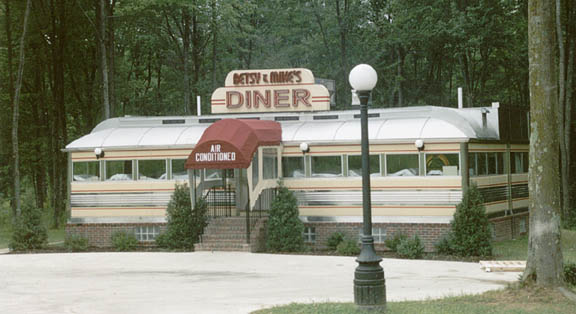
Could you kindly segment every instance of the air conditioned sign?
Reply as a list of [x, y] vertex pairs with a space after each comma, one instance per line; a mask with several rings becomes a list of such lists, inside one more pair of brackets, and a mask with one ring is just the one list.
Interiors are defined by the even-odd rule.
[[196, 162], [223, 162], [236, 161], [236, 152], [222, 151], [222, 145], [218, 144], [211, 144], [209, 152], [195, 152], [194, 157]]
[[211, 105], [212, 113], [237, 113], [260, 112], [282, 112], [315, 111], [330, 110], [330, 95], [325, 86], [315, 83], [314, 76], [310, 70], [301, 68], [296, 69], [252, 70], [230, 72], [226, 77], [225, 86], [214, 91], [211, 98]]

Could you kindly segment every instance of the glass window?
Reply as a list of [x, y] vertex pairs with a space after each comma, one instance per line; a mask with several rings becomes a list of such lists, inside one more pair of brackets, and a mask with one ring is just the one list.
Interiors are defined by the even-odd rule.
[[188, 176], [187, 171], [185, 168], [186, 159], [173, 159], [172, 161], [171, 159], [172, 171], [172, 179], [175, 180], [188, 180]]
[[140, 226], [135, 228], [135, 235], [138, 241], [143, 242], [149, 242], [154, 241], [159, 234], [159, 227], [157, 226]]
[[283, 176], [286, 177], [296, 178], [305, 177], [304, 162], [304, 157], [283, 157], [282, 162]]
[[312, 156], [311, 159], [312, 176], [317, 177], [333, 177], [342, 176], [342, 156]]
[[278, 177], [278, 167], [277, 148], [263, 148], [263, 179], [274, 179]]
[[511, 173], [527, 173], [528, 171], [528, 153], [526, 152], [512, 152], [511, 155]]
[[106, 180], [111, 181], [120, 181], [131, 180], [133, 179], [132, 174], [132, 160], [120, 160], [118, 161], [106, 161]]
[[222, 169], [205, 169], [205, 179], [208, 180], [212, 180], [221, 179], [222, 177]]
[[315, 227], [306, 227], [305, 226], [303, 236], [305, 244], [306, 243], [315, 243], [316, 241], [316, 234]]
[[254, 156], [252, 162], [252, 180], [253, 188], [255, 188], [259, 181], [259, 165], [258, 152], [257, 150], [254, 154]]
[[138, 180], [167, 180], [166, 164], [166, 160], [138, 160]]
[[73, 181], [99, 181], [100, 177], [99, 170], [99, 161], [90, 161], [88, 162], [73, 162]]
[[386, 156], [386, 167], [388, 176], [419, 176], [419, 156], [416, 154], [390, 154]]
[[[361, 155], [354, 155], [352, 156], [348, 156], [348, 176], [362, 176], [362, 160]], [[379, 155], [370, 155], [369, 159], [370, 171], [370, 176], [380, 176], [380, 164]]]
[[459, 175], [459, 154], [426, 154], [426, 175], [431, 176], [455, 176]]

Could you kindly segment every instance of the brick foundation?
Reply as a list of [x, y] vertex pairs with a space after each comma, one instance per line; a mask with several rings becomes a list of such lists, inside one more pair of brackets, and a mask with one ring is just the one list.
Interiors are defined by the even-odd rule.
[[490, 219], [493, 229], [492, 234], [494, 241], [499, 241], [513, 239], [523, 235], [527, 234], [529, 230], [529, 218], [528, 212], [518, 214]]
[[[108, 223], [106, 224], [67, 224], [66, 229], [66, 235], [75, 235], [85, 237], [88, 241], [89, 245], [95, 247], [111, 247], [111, 237], [114, 232], [122, 231], [134, 234], [136, 227], [145, 226], [159, 226], [160, 233], [164, 232], [166, 228], [166, 223]], [[143, 246], [153, 246], [155, 242], [139, 242]]]
[[[402, 233], [411, 236], [417, 235], [423, 243], [426, 252], [431, 252], [435, 250], [434, 246], [440, 238], [449, 232], [450, 228], [449, 224], [396, 223], [373, 223], [373, 228], [384, 228], [387, 239], [397, 233]], [[342, 232], [352, 239], [358, 239], [360, 231], [362, 228], [362, 223], [344, 223], [321, 222], [317, 223], [305, 223], [305, 227], [315, 227], [316, 239], [315, 243], [306, 243], [311, 249], [323, 250], [327, 249], [327, 240], [334, 232]], [[383, 251], [390, 250], [382, 243], [375, 243], [375, 249], [379, 251]]]

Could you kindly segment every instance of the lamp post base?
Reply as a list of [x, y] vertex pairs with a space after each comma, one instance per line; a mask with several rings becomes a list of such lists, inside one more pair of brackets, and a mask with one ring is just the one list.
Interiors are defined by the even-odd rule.
[[357, 306], [364, 309], [376, 309], [384, 311], [386, 307], [386, 292], [384, 272], [383, 268], [380, 266], [381, 258], [375, 254], [373, 246], [373, 239], [366, 239], [362, 238], [362, 250], [360, 255], [357, 260], [359, 264], [355, 270], [354, 279], [354, 301]]

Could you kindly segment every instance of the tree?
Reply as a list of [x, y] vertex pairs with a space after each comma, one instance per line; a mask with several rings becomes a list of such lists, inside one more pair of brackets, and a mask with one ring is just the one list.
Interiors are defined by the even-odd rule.
[[528, 14], [530, 99], [531, 127], [530, 150], [529, 185], [530, 203], [530, 229], [527, 264], [522, 280], [544, 286], [557, 286], [563, 284], [563, 259], [560, 244], [561, 208], [559, 161], [558, 129], [556, 125], [558, 106], [558, 70], [556, 58], [556, 50], [551, 47], [557, 47], [557, 35], [555, 31], [555, 5], [554, 1], [536, 0], [530, 0]]
[[266, 244], [269, 251], [293, 252], [301, 250], [303, 243], [303, 223], [300, 221], [297, 200], [292, 191], [282, 185], [278, 189], [276, 197], [271, 205], [268, 222], [267, 242]]
[[21, 213], [20, 202], [20, 183], [19, 144], [18, 136], [19, 116], [19, 106], [22, 83], [24, 73], [25, 53], [25, 43], [28, 24], [28, 16], [29, 18], [32, 3], [31, 0], [27, 0], [26, 8], [23, 21], [23, 29], [20, 41], [19, 64], [15, 89], [14, 96], [12, 130], [12, 138], [14, 170], [14, 198], [16, 209], [16, 216], [19, 217]]

